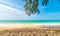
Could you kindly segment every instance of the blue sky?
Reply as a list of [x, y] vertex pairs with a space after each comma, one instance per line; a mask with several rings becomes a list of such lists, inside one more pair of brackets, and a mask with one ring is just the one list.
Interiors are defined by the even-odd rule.
[[23, 7], [25, 3], [23, 1], [19, 0], [0, 0], [0, 20], [60, 20], [60, 2], [57, 0], [52, 1], [50, 0], [49, 1], [48, 5], [43, 7], [42, 5], [41, 7], [41, 1], [43, 0], [39, 0], [39, 10], [41, 11], [39, 15], [35, 14], [33, 14], [30, 16], [28, 16], [26, 15]]

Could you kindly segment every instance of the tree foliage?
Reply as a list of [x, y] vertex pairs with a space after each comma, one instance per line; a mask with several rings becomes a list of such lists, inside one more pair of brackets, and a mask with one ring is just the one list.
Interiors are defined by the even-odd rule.
[[[38, 9], [39, 1], [40, 0], [21, 0], [25, 2], [24, 8], [27, 15], [30, 16], [32, 14], [40, 14], [40, 10]], [[42, 6], [47, 6], [47, 5], [49, 1], [49, 0], [42, 0]], [[52, 1], [54, 0], [51, 0]], [[60, 1], [60, 0], [59, 0], [59, 1]]]
[[24, 8], [25, 10], [27, 15], [30, 16], [32, 14], [37, 14], [35, 13], [39, 14], [40, 12], [38, 8], [39, 1], [38, 3], [38, 1], [40, 0], [22, 0], [26, 2], [25, 6], [24, 4]]
[[46, 6], [47, 5], [49, 0], [43, 0], [42, 3], [43, 6]]

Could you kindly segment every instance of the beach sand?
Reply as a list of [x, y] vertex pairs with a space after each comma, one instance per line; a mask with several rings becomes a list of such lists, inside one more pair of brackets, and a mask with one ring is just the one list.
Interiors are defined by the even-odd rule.
[[60, 26], [58, 22], [58, 24], [54, 23], [1, 23], [0, 26], [0, 36], [60, 36]]

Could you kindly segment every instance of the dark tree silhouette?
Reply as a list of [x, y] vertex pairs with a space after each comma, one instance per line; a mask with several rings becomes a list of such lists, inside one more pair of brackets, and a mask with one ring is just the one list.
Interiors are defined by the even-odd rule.
[[[21, 0], [25, 2], [24, 8], [27, 15], [30, 16], [32, 14], [37, 14], [35, 13], [40, 14], [40, 10], [38, 9], [39, 1], [40, 0]], [[42, 6], [47, 6], [49, 1], [49, 0], [42, 0]], [[54, 0], [51, 0], [52, 1]], [[60, 1], [60, 0], [59, 0], [59, 1]]]
[[42, 3], [43, 6], [46, 6], [48, 4], [48, 0], [43, 0]]
[[31, 14], [37, 14], [35, 13], [39, 14], [40, 12], [38, 8], [39, 2], [38, 1], [40, 0], [21, 0], [26, 2], [25, 6], [24, 4], [24, 8], [26, 12], [26, 13], [29, 17]]

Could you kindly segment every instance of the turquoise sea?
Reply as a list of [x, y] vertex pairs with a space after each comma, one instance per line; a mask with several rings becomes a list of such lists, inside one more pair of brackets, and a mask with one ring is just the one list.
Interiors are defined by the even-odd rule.
[[5, 23], [3, 22], [8, 23], [60, 23], [60, 20], [0, 20], [0, 23]]

